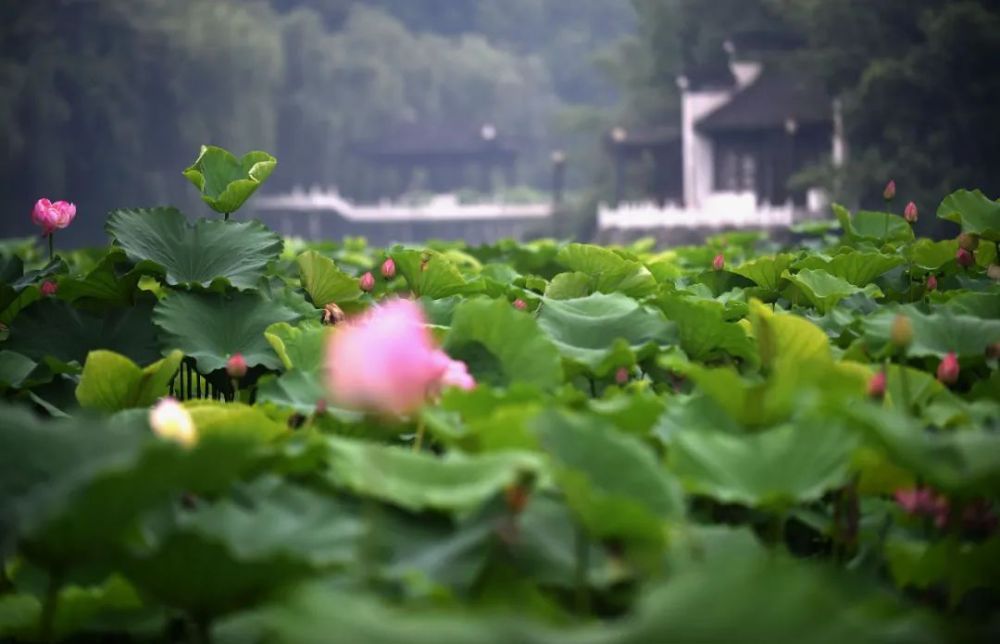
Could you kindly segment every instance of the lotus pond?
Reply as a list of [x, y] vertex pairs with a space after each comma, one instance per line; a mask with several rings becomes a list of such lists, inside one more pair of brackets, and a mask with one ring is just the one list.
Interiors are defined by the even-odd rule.
[[781, 247], [758, 233], [719, 234], [702, 246], [657, 250], [644, 241], [619, 249], [548, 240], [470, 247], [459, 242], [372, 249], [359, 239], [307, 243], [282, 237], [237, 212], [275, 165], [263, 152], [240, 159], [208, 147], [186, 174], [212, 209], [193, 219], [169, 207], [112, 211], [107, 217], [108, 248], [59, 251], [58, 230], [73, 221], [66, 206], [41, 204], [36, 217], [51, 242], [11, 239], [0, 247], [0, 637], [17, 641], [126, 642], [539, 642], [978, 642], [1000, 635], [1000, 285], [1000, 203], [972, 190], [946, 196], [936, 214], [962, 226], [960, 237], [941, 241], [915, 238], [910, 222], [923, 214], [889, 201], [884, 212], [835, 210], [836, 219], [799, 226], [794, 246]]

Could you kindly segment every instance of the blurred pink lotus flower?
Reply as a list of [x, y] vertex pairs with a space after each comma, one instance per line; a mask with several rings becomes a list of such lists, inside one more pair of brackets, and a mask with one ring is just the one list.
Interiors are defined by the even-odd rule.
[[906, 221], [912, 224], [917, 222], [918, 218], [918, 210], [916, 204], [911, 200], [906, 206], [904, 210], [904, 217]]
[[949, 352], [942, 360], [937, 369], [937, 379], [944, 384], [954, 384], [958, 379], [960, 372], [960, 366], [955, 352]]
[[55, 281], [49, 280], [45, 280], [41, 285], [40, 290], [43, 296], [51, 296], [56, 294], [58, 290], [58, 285]]
[[515, 309], [523, 311], [526, 310], [527, 306], [526, 302], [522, 299], [518, 298], [513, 301], [513, 306]]
[[420, 408], [428, 397], [435, 395], [444, 387], [455, 386], [468, 389], [476, 385], [464, 363], [452, 360], [435, 346], [420, 306], [410, 300], [391, 300], [373, 308], [360, 317], [337, 328], [328, 345], [326, 358], [327, 384], [333, 401], [348, 408], [365, 410], [398, 416], [408, 414]]
[[927, 278], [926, 289], [930, 292], [936, 290], [938, 285], [936, 276], [934, 274], [930, 274]]
[[67, 228], [76, 216], [76, 205], [65, 201], [52, 202], [44, 198], [37, 201], [32, 212], [32, 222], [42, 228], [43, 235], [50, 235], [57, 230]]
[[890, 201], [895, 198], [896, 192], [896, 185], [894, 180], [890, 180], [886, 185], [883, 192], [883, 197], [886, 201]]
[[618, 367], [615, 372], [615, 382], [619, 385], [625, 385], [629, 380], [630, 376], [628, 368], [624, 367]]
[[246, 374], [248, 370], [247, 362], [241, 353], [235, 353], [227, 360], [226, 367], [226, 371], [229, 377], [238, 380], [243, 378]]
[[869, 380], [867, 390], [868, 396], [872, 398], [879, 399], [883, 398], [885, 394], [887, 381], [886, 371], [880, 370]]
[[390, 257], [383, 262], [381, 269], [381, 274], [385, 279], [390, 280], [394, 278], [396, 274], [396, 266], [394, 260]]
[[963, 267], [969, 267], [974, 263], [975, 259], [972, 252], [964, 248], [960, 247], [956, 253], [956, 260], [959, 265]]
[[922, 488], [899, 489], [893, 494], [898, 505], [908, 514], [917, 516], [933, 517], [937, 526], [942, 528], [947, 522], [950, 506], [947, 498], [931, 489], [926, 487]]
[[713, 259], [712, 266], [715, 271], [720, 271], [724, 269], [725, 265], [725, 260], [724, 255], [720, 253], [716, 255]]
[[373, 290], [375, 285], [375, 281], [373, 276], [371, 272], [365, 272], [359, 279], [359, 287], [362, 291], [369, 292]]

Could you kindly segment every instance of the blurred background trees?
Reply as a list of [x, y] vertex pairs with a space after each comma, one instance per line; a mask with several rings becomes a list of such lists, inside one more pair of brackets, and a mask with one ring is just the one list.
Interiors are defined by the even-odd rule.
[[561, 147], [570, 153], [569, 186], [599, 192], [608, 167], [599, 138], [611, 125], [655, 125], [676, 122], [679, 106], [675, 78], [685, 67], [724, 63], [723, 41], [735, 32], [760, 31], [802, 42], [797, 58], [843, 99], [851, 161], [840, 174], [821, 167], [815, 173], [839, 189], [836, 197], [852, 203], [874, 204], [886, 178], [895, 177], [902, 194], [930, 212], [940, 196], [955, 188], [976, 186], [1000, 196], [1000, 64], [1000, 0], [476, 0], [0, 0], [0, 235], [29, 234], [26, 212], [39, 195], [73, 199], [81, 206], [83, 242], [100, 241], [104, 211], [114, 206], [168, 202], [198, 207], [179, 174], [205, 141], [242, 151], [266, 148], [280, 159], [270, 188], [334, 184], [349, 192], [369, 179], [349, 151], [352, 144], [399, 122], [489, 121], [514, 138], [521, 149], [520, 180], [543, 188], [548, 184], [550, 151]]

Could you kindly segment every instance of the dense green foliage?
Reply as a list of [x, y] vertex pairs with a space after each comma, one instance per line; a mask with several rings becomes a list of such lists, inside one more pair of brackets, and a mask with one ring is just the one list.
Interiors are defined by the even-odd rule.
[[[922, 240], [896, 213], [837, 211], [838, 219], [799, 229], [800, 245], [781, 249], [758, 233], [721, 234], [701, 246], [658, 251], [644, 241], [623, 249], [550, 241], [376, 249], [360, 241], [284, 242], [256, 222], [226, 221], [217, 213], [187, 225], [173, 208], [119, 210], [108, 218], [112, 247], [63, 254], [46, 263], [32, 241], [0, 244], [0, 559], [0, 637], [20, 639], [258, 642], [633, 642], [684, 641], [921, 642], [983, 641], [996, 632], [1000, 608], [997, 503], [1000, 498], [1000, 290], [996, 281], [1000, 204], [974, 191], [949, 196], [938, 211], [980, 240], [968, 266], [958, 264], [959, 242]], [[467, 363], [479, 386], [472, 390], [449, 389], [406, 420], [381, 419], [327, 404], [323, 375], [324, 339], [339, 332], [329, 305], [357, 313], [392, 295], [417, 297], [448, 354]], [[169, 393], [184, 400], [198, 434], [193, 445], [178, 444], [151, 432], [150, 404]], [[356, 278], [392, 256], [398, 272], [362, 293]], [[248, 370], [231, 381], [225, 367], [237, 352]], [[884, 369], [884, 392], [870, 388]], [[245, 181], [236, 172], [222, 193]]]
[[[351, 145], [401, 122], [477, 124], [491, 121], [523, 149], [519, 181], [548, 187], [550, 150], [572, 142], [553, 122], [562, 109], [614, 103], [614, 87], [590, 67], [593, 55], [628, 32], [633, 19], [628, 3], [577, 0], [569, 12], [561, 0], [485, 0], [472, 2], [317, 0], [146, 0], [142, 2], [9, 0], [0, 3], [0, 160], [0, 210], [19, 213], [40, 194], [71, 196], [83, 213], [103, 213], [119, 205], [174, 203], [194, 207], [197, 202], [171, 179], [203, 141], [235, 149], [271, 149], [287, 164], [272, 188], [333, 184], [354, 195], [370, 195], [384, 180], [351, 153]], [[99, 226], [88, 226], [85, 218], [68, 236], [99, 242]], [[0, 232], [26, 234], [15, 218], [3, 217]], [[597, 134], [586, 134], [584, 144], [595, 147]]]

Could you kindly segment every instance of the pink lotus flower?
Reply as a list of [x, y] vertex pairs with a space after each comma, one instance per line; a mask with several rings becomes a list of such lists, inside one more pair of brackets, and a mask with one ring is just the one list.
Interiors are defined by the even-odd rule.
[[248, 368], [247, 362], [241, 353], [236, 353], [229, 358], [226, 364], [226, 371], [229, 377], [235, 379], [241, 379], [246, 375]]
[[464, 363], [452, 360], [435, 346], [420, 306], [410, 300], [393, 300], [375, 307], [359, 318], [339, 326], [328, 344], [326, 360], [327, 383], [332, 399], [342, 406], [397, 416], [417, 411], [429, 396], [436, 395], [442, 387], [453, 386], [469, 388], [476, 386]]
[[904, 217], [906, 221], [912, 224], [917, 222], [918, 218], [918, 211], [917, 207], [913, 201], [910, 201], [906, 206], [904, 210]]
[[895, 500], [907, 514], [934, 518], [937, 527], [943, 527], [947, 522], [949, 510], [949, 503], [947, 498], [926, 487], [924, 488], [900, 489], [894, 493]]
[[720, 271], [724, 269], [725, 265], [725, 259], [723, 254], [719, 253], [713, 259], [712, 264], [712, 268], [716, 271]]
[[972, 252], [964, 248], [960, 247], [956, 253], [956, 260], [959, 265], [963, 267], [970, 267], [974, 262], [974, 256]]
[[890, 201], [895, 198], [896, 192], [896, 185], [894, 180], [890, 180], [886, 185], [883, 192], [883, 197], [886, 201]]
[[40, 291], [43, 296], [52, 296], [56, 294], [58, 290], [58, 284], [54, 281], [50, 280], [46, 280], [41, 284]]
[[615, 373], [615, 382], [619, 385], [625, 385], [629, 380], [630, 376], [628, 368], [624, 367], [619, 367]]
[[52, 202], [45, 198], [37, 200], [32, 213], [32, 222], [42, 228], [43, 235], [50, 235], [57, 230], [67, 228], [76, 216], [76, 205], [65, 201]]
[[936, 276], [934, 274], [930, 274], [927, 278], [926, 289], [929, 292], [935, 291], [937, 289], [938, 285]]
[[949, 352], [942, 360], [937, 369], [937, 379], [941, 382], [948, 385], [953, 384], [957, 381], [960, 373], [960, 366], [955, 352]]
[[363, 291], [367, 292], [371, 292], [374, 288], [375, 284], [375, 280], [371, 272], [365, 272], [359, 279], [359, 288]]
[[886, 390], [887, 378], [885, 371], [879, 371], [869, 380], [867, 390], [868, 396], [872, 398], [879, 399], [883, 398]]
[[526, 302], [522, 299], [519, 298], [514, 300], [513, 305], [515, 309], [523, 311], [526, 310], [527, 306]]
[[390, 280], [395, 277], [396, 273], [396, 266], [394, 261], [391, 257], [386, 259], [383, 263], [381, 267], [381, 274], [385, 279]]

